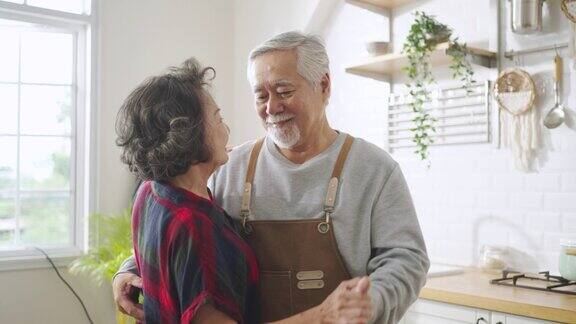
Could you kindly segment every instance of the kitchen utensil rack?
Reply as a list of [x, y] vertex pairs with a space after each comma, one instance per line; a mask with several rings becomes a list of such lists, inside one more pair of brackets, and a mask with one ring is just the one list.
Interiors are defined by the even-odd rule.
[[[491, 131], [490, 116], [490, 80], [473, 85], [467, 89], [460, 87], [453, 87], [441, 88], [431, 92], [430, 99], [424, 103], [424, 110], [436, 119], [435, 125], [436, 131], [429, 136], [435, 141], [432, 145], [469, 144], [474, 143], [489, 143]], [[410, 94], [397, 94], [391, 93], [389, 98], [388, 123], [388, 141], [390, 150], [416, 146], [412, 139], [412, 134], [411, 130], [414, 126], [412, 120], [415, 114], [409, 105], [412, 100]]]
[[551, 45], [538, 47], [519, 50], [514, 50], [506, 51], [504, 55], [507, 59], [512, 59], [516, 56], [522, 55], [542, 52], [546, 51], [550, 51], [554, 50], [558, 51], [560, 49], [569, 47], [569, 43], [559, 43], [561, 44], [557, 44]]

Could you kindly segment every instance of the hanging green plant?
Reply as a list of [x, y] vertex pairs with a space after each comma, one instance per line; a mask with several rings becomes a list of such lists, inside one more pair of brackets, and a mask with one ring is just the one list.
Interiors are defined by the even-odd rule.
[[409, 105], [415, 114], [412, 120], [414, 127], [410, 129], [412, 133], [412, 139], [416, 146], [415, 152], [421, 160], [427, 161], [430, 167], [428, 148], [434, 142], [431, 136], [436, 130], [435, 125], [436, 119], [424, 110], [424, 103], [430, 99], [427, 85], [435, 82], [431, 69], [430, 56], [435, 50], [438, 44], [449, 42], [449, 46], [446, 54], [451, 56], [452, 62], [450, 66], [452, 77], [461, 80], [468, 93], [468, 88], [475, 82], [472, 77], [474, 72], [467, 58], [467, 49], [466, 44], [459, 43], [457, 38], [451, 40], [452, 30], [446, 25], [439, 22], [432, 16], [428, 16], [424, 12], [418, 11], [414, 13], [415, 20], [403, 45], [403, 52], [407, 57], [409, 64], [403, 68], [408, 80], [407, 85], [411, 99]]

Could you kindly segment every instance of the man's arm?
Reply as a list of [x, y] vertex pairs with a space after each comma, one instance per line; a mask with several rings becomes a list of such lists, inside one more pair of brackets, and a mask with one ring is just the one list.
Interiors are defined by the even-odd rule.
[[137, 289], [142, 289], [142, 282], [137, 269], [134, 256], [131, 256], [123, 262], [118, 271], [113, 277], [112, 284], [114, 298], [117, 308], [123, 313], [142, 321], [144, 320], [144, 315], [142, 305], [138, 303], [134, 293]]
[[139, 276], [139, 273], [136, 264], [134, 255], [130, 256], [124, 260], [117, 272], [115, 273], [114, 277], [121, 273], [129, 272], [138, 276]]
[[371, 226], [371, 256], [367, 270], [372, 283], [370, 294], [376, 316], [373, 320], [379, 323], [397, 323], [409, 307], [418, 297], [420, 289], [424, 286], [429, 263], [425, 245], [408, 187], [400, 169], [397, 165], [385, 181], [372, 213]]

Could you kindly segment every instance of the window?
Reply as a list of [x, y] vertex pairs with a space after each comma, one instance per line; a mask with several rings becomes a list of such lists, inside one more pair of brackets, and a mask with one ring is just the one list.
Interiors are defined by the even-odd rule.
[[85, 228], [91, 193], [89, 182], [90, 174], [90, 108], [94, 103], [92, 81], [94, 42], [95, 31], [89, 3], [84, 0], [13, 0], [0, 2], [0, 100], [0, 260], [31, 257], [38, 254], [31, 247], [41, 247], [56, 256], [73, 255], [82, 250], [85, 245]]

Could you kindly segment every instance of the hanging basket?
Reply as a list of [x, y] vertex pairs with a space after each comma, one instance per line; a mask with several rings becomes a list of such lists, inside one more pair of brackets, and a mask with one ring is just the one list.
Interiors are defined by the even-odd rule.
[[561, 6], [562, 10], [568, 19], [572, 21], [574, 23], [576, 23], [576, 0], [562, 0]]
[[533, 80], [527, 72], [517, 68], [512, 68], [502, 71], [494, 85], [493, 94], [500, 108], [504, 109], [513, 115], [520, 115], [528, 111], [534, 106], [536, 98], [536, 88]]

